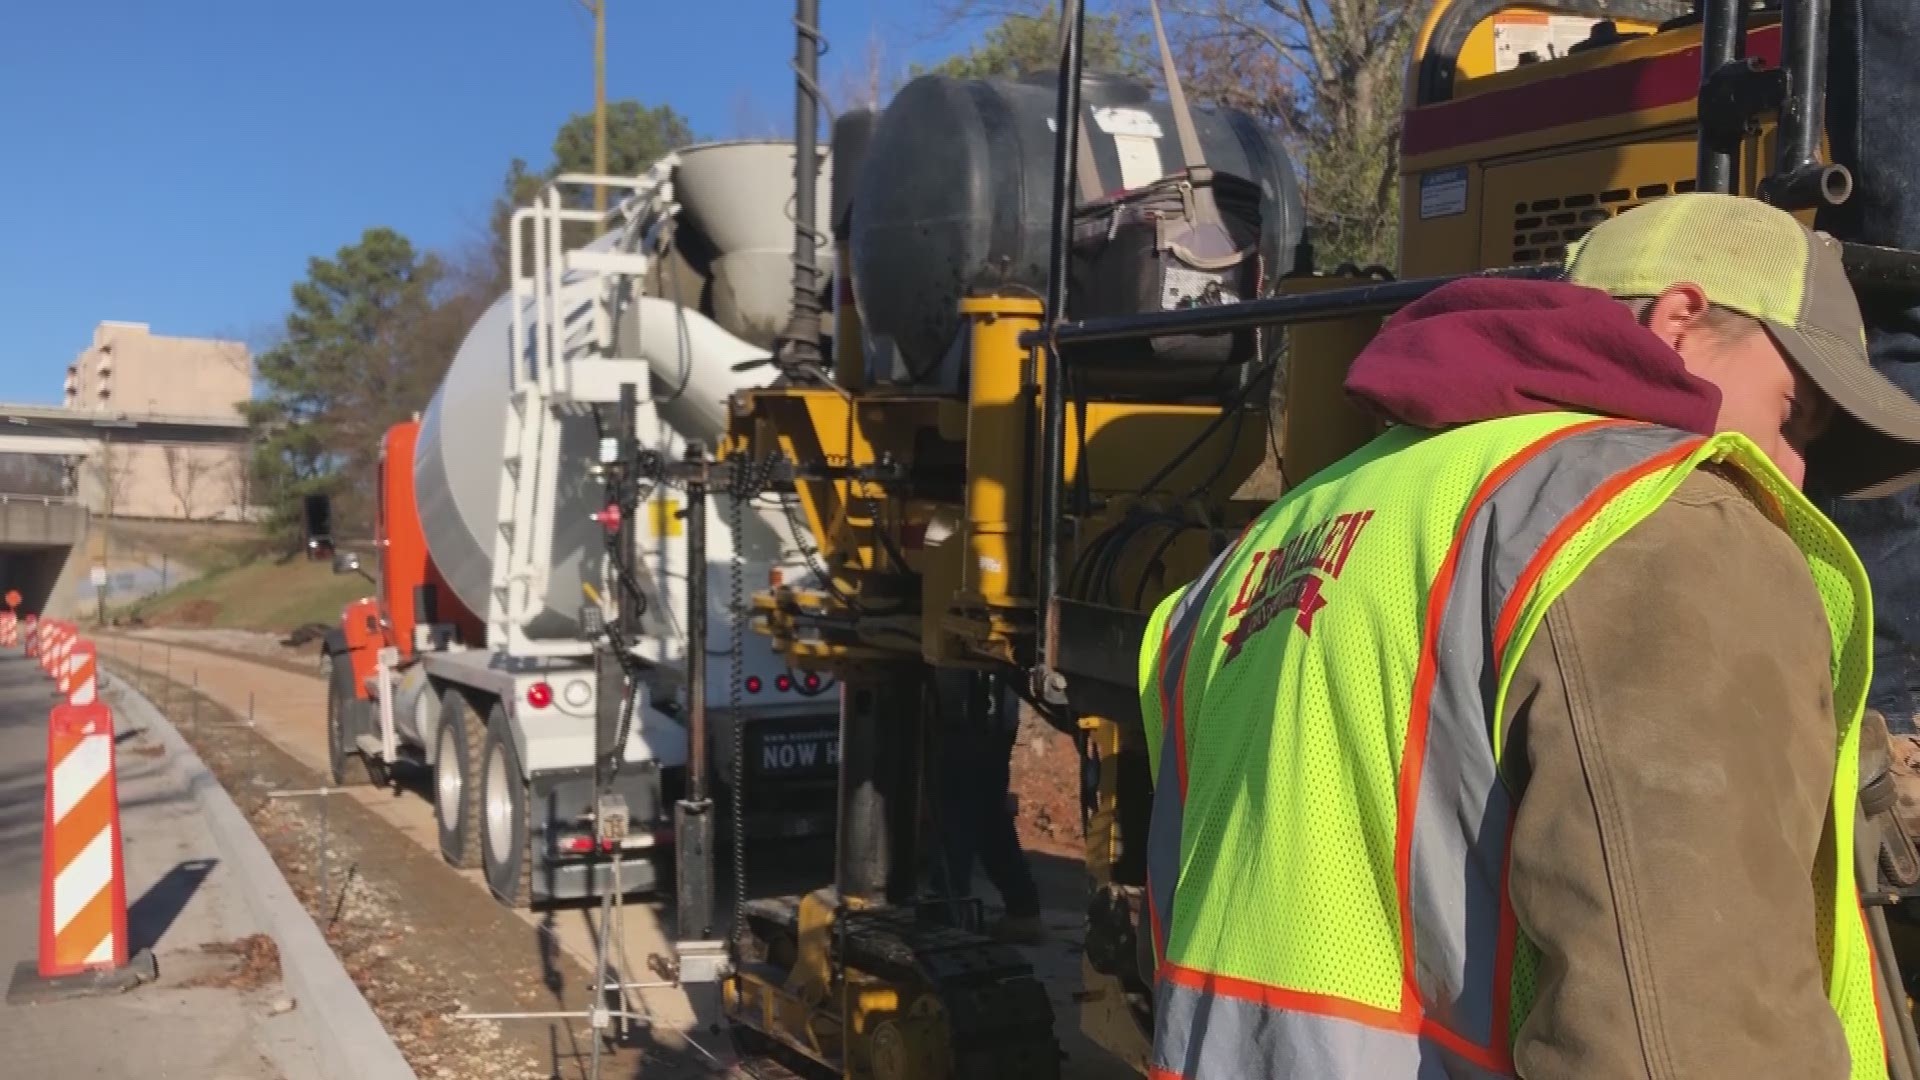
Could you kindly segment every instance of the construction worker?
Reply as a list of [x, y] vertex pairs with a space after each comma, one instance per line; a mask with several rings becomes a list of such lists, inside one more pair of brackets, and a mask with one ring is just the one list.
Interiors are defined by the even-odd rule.
[[1146, 853], [1155, 985], [1154, 1077], [1524, 1078], [1875, 1078], [1886, 1075], [1872, 963], [1852, 872], [1858, 745], [1872, 649], [1867, 579], [1845, 540], [1799, 491], [1810, 460], [1821, 467], [1831, 432], [1859, 426], [1887, 452], [1851, 461], [1860, 488], [1909, 484], [1920, 406], [1868, 368], [1859, 313], [1835, 243], [1755, 200], [1692, 193], [1658, 200], [1601, 224], [1570, 252], [1564, 282], [1473, 280], [1449, 284], [1397, 314], [1352, 364], [1346, 390], [1392, 426], [1369, 445], [1300, 484], [1261, 515], [1199, 578], [1156, 608], [1141, 653], [1141, 687], [1156, 789]]
[[935, 855], [935, 891], [957, 899], [972, 897], [973, 868], [976, 858], [1001, 899], [1004, 911], [984, 927], [991, 937], [1013, 944], [1036, 945], [1046, 940], [1038, 888], [1025, 852], [1021, 847], [1010, 796], [1010, 761], [1019, 728], [1018, 699], [1002, 681], [982, 673], [944, 671], [937, 676], [942, 696], [941, 744], [937, 753], [940, 801], [939, 851]]

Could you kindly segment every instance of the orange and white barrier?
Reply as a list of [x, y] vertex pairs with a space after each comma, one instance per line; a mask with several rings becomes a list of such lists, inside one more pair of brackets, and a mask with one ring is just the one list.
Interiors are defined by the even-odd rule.
[[[68, 656], [77, 639], [77, 629], [72, 624], [61, 622], [58, 626], [53, 655], [48, 666], [48, 674], [58, 679], [64, 671]], [[63, 693], [65, 687], [61, 687]]]
[[45, 673], [51, 676], [55, 670], [54, 664], [64, 633], [64, 625], [58, 620], [50, 620], [43, 623], [43, 642], [39, 654], [40, 665]]
[[56, 688], [61, 695], [69, 695], [70, 703], [80, 704], [71, 700], [71, 696], [80, 653], [85, 645], [85, 640], [75, 635], [63, 642], [62, 652], [54, 673]]
[[19, 645], [19, 625], [17, 616], [10, 612], [0, 612], [0, 646], [15, 647]]
[[40, 621], [34, 614], [29, 614], [22, 619], [24, 654], [30, 657], [38, 657]]
[[97, 651], [93, 641], [81, 638], [70, 647], [65, 664], [65, 668], [58, 683], [59, 691], [66, 695], [68, 704], [76, 706], [92, 705], [98, 700], [97, 677]]
[[62, 704], [52, 708], [49, 725], [40, 905], [39, 973], [47, 979], [94, 969], [125, 967], [128, 961], [125, 873], [115, 770], [114, 727], [109, 708], [96, 700], [89, 705]]

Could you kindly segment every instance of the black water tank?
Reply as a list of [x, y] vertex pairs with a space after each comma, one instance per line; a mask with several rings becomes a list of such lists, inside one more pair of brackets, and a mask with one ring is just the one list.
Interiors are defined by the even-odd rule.
[[[923, 76], [904, 87], [878, 120], [861, 169], [851, 236], [854, 290], [868, 333], [892, 339], [909, 371], [932, 378], [958, 330], [957, 300], [967, 294], [1028, 290], [1040, 296], [1046, 288], [1054, 149], [1055, 76], [1043, 73], [1018, 82]], [[1105, 191], [1141, 186], [1183, 166], [1171, 106], [1138, 83], [1091, 73], [1084, 78], [1082, 120]], [[1239, 111], [1195, 109], [1195, 125], [1209, 166], [1256, 182], [1262, 190], [1262, 252], [1269, 282], [1288, 266], [1305, 218], [1296, 179], [1278, 135]]]

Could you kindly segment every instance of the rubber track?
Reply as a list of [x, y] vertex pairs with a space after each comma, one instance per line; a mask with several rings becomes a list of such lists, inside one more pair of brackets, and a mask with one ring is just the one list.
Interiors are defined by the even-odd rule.
[[[939, 996], [949, 1021], [953, 1053], [950, 1080], [1059, 1080], [1062, 1054], [1054, 1032], [1053, 1005], [1021, 951], [968, 930], [921, 921], [907, 908], [842, 913], [836, 959], [853, 969], [896, 985], [929, 987]], [[751, 920], [792, 930], [792, 909], [776, 901], [759, 901], [749, 904]], [[810, 1062], [785, 1059], [788, 1073], [800, 1067], [802, 1079], [817, 1074]], [[774, 1060], [775, 1047], [755, 1042], [766, 1060]]]

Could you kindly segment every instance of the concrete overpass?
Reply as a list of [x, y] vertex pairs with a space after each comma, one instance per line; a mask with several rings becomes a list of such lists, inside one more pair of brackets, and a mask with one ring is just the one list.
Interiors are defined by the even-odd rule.
[[9, 452], [84, 457], [94, 452], [102, 441], [144, 443], [230, 445], [246, 442], [250, 429], [244, 419], [144, 413], [85, 412], [53, 406], [0, 403], [0, 452]]
[[87, 543], [91, 518], [86, 502], [99, 500], [99, 493], [87, 490], [79, 465], [101, 453], [103, 447], [126, 445], [216, 446], [245, 444], [249, 428], [242, 419], [145, 413], [90, 412], [51, 406], [0, 403], [0, 455], [17, 455], [16, 462], [38, 459], [48, 467], [13, 469], [0, 476], [0, 591], [17, 588], [23, 596], [22, 611], [62, 616], [72, 615], [84, 595], [91, 569]]

